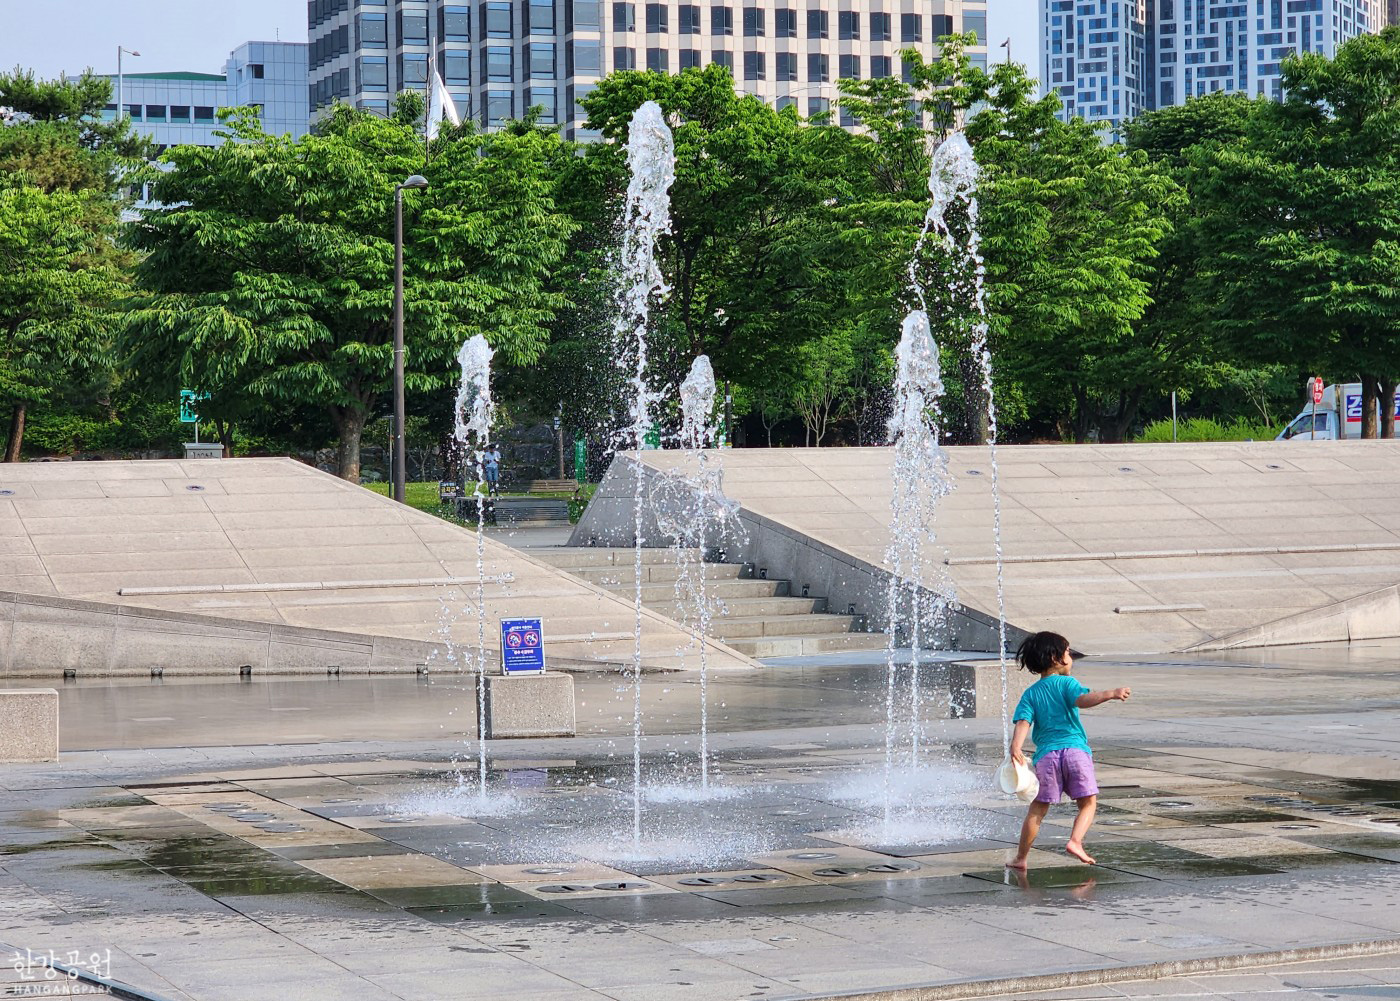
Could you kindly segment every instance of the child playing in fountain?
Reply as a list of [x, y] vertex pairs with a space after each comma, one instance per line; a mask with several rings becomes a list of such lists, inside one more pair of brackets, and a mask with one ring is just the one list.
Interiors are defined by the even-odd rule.
[[1017, 652], [1019, 666], [1041, 677], [1024, 692], [1014, 714], [1015, 725], [1009, 753], [1018, 764], [1026, 764], [1022, 748], [1028, 734], [1035, 743], [1033, 766], [1040, 785], [1038, 796], [1029, 806], [1020, 837], [1018, 853], [1006, 866], [1019, 870], [1027, 869], [1028, 857], [1048, 808], [1066, 794], [1077, 803], [1078, 812], [1065, 848], [1070, 855], [1089, 865], [1095, 861], [1084, 849], [1083, 840], [1095, 816], [1098, 790], [1091, 751], [1078, 711], [1115, 700], [1127, 701], [1132, 693], [1128, 687], [1092, 692], [1071, 676], [1073, 663], [1068, 639], [1054, 632], [1038, 632], [1024, 639]]

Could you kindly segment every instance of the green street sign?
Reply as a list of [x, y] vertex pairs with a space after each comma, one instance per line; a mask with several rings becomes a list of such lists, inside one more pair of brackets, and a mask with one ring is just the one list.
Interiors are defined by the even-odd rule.
[[643, 449], [659, 449], [661, 446], [661, 430], [659, 424], [653, 423], [650, 428], [643, 436]]
[[575, 476], [576, 481], [580, 483], [586, 482], [586, 444], [584, 439], [580, 438], [574, 442], [574, 454]]
[[198, 423], [197, 403], [200, 397], [195, 391], [183, 389], [180, 391], [179, 408], [179, 421], [183, 423]]

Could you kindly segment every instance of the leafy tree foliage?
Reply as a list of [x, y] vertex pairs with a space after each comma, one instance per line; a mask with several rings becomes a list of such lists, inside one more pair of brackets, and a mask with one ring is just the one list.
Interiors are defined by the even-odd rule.
[[547, 325], [564, 300], [545, 288], [550, 271], [561, 259], [573, 224], [554, 207], [546, 171], [560, 141], [552, 134], [529, 128], [476, 137], [465, 131], [438, 141], [426, 166], [413, 108], [389, 121], [341, 106], [317, 133], [296, 141], [264, 135], [251, 115], [233, 117], [227, 142], [215, 148], [176, 147], [164, 157], [171, 169], [155, 180], [154, 196], [170, 207], [148, 213], [129, 238], [146, 255], [138, 274], [148, 293], [130, 313], [124, 341], [128, 359], [144, 378], [173, 392], [177, 384], [211, 393], [209, 412], [235, 421], [250, 408], [275, 409], [310, 403], [327, 413], [340, 439], [339, 474], [353, 480], [359, 477], [359, 443], [366, 422], [384, 408], [392, 380], [393, 188], [411, 173], [424, 173], [432, 187], [405, 193], [405, 299], [406, 383], [410, 393], [429, 393], [456, 381], [455, 356], [464, 339], [484, 333], [504, 364], [533, 364], [544, 352]]

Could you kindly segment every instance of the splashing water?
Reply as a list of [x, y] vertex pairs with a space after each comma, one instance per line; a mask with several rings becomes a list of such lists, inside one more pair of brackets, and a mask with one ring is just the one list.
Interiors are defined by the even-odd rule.
[[477, 645], [474, 659], [477, 678], [478, 773], [477, 796], [483, 802], [487, 796], [487, 763], [485, 725], [485, 696], [486, 654], [484, 589], [485, 585], [484, 534], [486, 501], [484, 467], [494, 413], [490, 376], [493, 351], [483, 336], [478, 334], [466, 341], [458, 353], [461, 374], [454, 412], [454, 437], [463, 450], [471, 448], [476, 467], [476, 482], [473, 489], [477, 515], [476, 538], [476, 567]]
[[910, 735], [910, 766], [917, 764], [922, 694], [919, 689], [919, 664], [924, 616], [923, 595], [928, 585], [921, 556], [924, 542], [933, 538], [932, 523], [935, 501], [948, 492], [948, 478], [936, 423], [930, 419], [930, 411], [943, 392], [938, 349], [932, 336], [928, 315], [920, 308], [906, 315], [896, 356], [893, 410], [887, 433], [894, 450], [890, 530], [891, 540], [885, 557], [891, 569], [888, 598], [885, 758], [883, 790], [883, 823], [889, 828], [895, 805], [895, 752], [902, 727], [897, 703], [898, 661], [902, 604], [908, 603], [907, 622], [911, 647], [908, 727]]
[[[1001, 504], [997, 450], [998, 424], [993, 385], [992, 358], [987, 344], [989, 324], [985, 287], [986, 269], [981, 253], [978, 226], [979, 206], [976, 194], [979, 171], [972, 149], [961, 131], [950, 136], [934, 154], [929, 184], [932, 201], [924, 232], [932, 226], [952, 264], [950, 287], [965, 311], [970, 335], [970, 349], [979, 366], [986, 408], [993, 516], [993, 537], [996, 561], [996, 585], [998, 609], [998, 647], [1002, 701], [1003, 754], [1008, 753], [1010, 741], [1004, 563], [1001, 523]], [[954, 234], [950, 216], [961, 210], [965, 232], [961, 245]]]
[[[618, 312], [613, 331], [617, 357], [631, 363], [630, 444], [639, 452], [646, 447], [646, 438], [652, 424], [652, 406], [658, 395], [647, 387], [647, 335], [652, 297], [662, 297], [669, 291], [655, 256], [658, 239], [670, 230], [669, 189], [674, 180], [674, 144], [659, 104], [650, 100], [639, 107], [629, 123], [627, 156], [630, 178], [622, 221], [622, 242], [619, 260]], [[641, 837], [642, 637], [643, 604], [642, 599], [643, 569], [642, 559], [644, 492], [642, 469], [639, 458], [634, 469], [634, 647], [631, 671], [633, 691], [633, 843], [639, 846]]]

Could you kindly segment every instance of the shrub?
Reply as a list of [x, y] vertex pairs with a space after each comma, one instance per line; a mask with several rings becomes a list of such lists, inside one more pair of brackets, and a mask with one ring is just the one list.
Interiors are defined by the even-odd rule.
[[[1271, 440], [1277, 436], [1278, 429], [1262, 423], [1252, 422], [1243, 417], [1237, 417], [1227, 424], [1214, 419], [1197, 417], [1178, 421], [1177, 440], [1181, 442], [1215, 442], [1224, 441]], [[1147, 443], [1172, 442], [1172, 420], [1165, 419], [1149, 423], [1136, 440]]]

